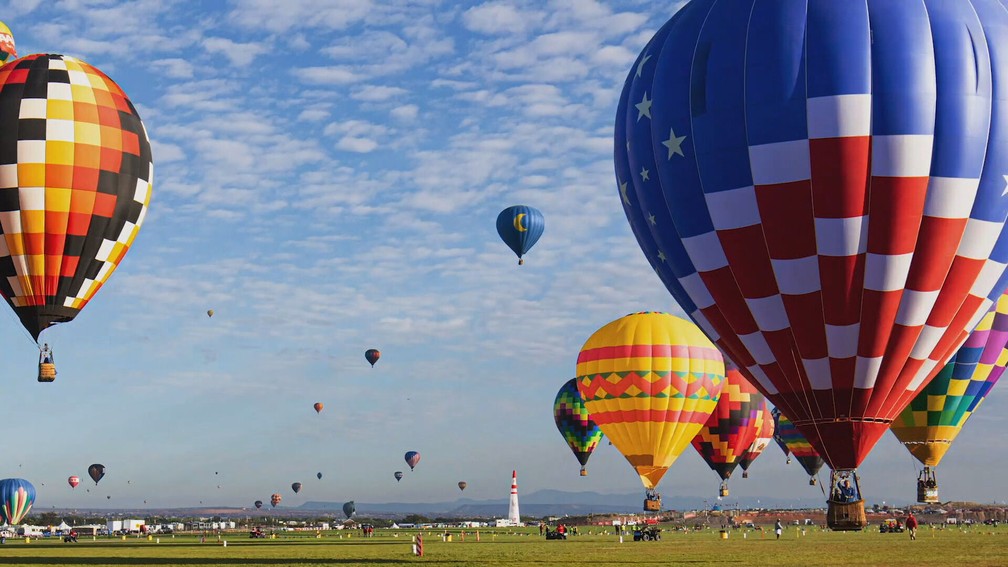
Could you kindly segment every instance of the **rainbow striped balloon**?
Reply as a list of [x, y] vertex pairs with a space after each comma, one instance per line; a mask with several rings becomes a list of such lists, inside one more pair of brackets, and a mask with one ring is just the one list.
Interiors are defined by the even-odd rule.
[[586, 474], [586, 464], [591, 454], [597, 446], [603, 435], [597, 424], [590, 417], [584, 402], [577, 388], [576, 379], [570, 379], [561, 387], [556, 396], [553, 409], [555, 424], [582, 467], [582, 475]]
[[726, 381], [714, 411], [692, 441], [693, 446], [712, 470], [716, 472], [722, 480], [727, 480], [738, 465], [742, 456], [754, 442], [759, 432], [760, 409], [766, 406], [764, 397], [735, 367], [726, 371]]
[[593, 420], [638, 473], [645, 489], [654, 489], [666, 472], [707, 420], [717, 404], [725, 378], [724, 361], [719, 351], [695, 324], [667, 313], [643, 312], [625, 316], [602, 327], [587, 340], [579, 353], [576, 372], [578, 389]]
[[1004, 372], [1008, 359], [1008, 292], [1000, 297], [992, 310], [986, 314], [964, 344], [933, 380], [916, 396], [891, 425], [892, 432], [922, 464], [928, 467], [936, 467], [968, 419], [979, 406]]
[[792, 454], [811, 477], [815, 477], [824, 464], [824, 460], [786, 415], [781, 413], [779, 409], [775, 408], [771, 411], [775, 424], [774, 439], [784, 448]]
[[748, 469], [753, 462], [772, 441], [775, 427], [773, 417], [769, 407], [764, 399], [759, 410], [759, 414], [757, 418], [758, 428], [757, 437], [746, 451], [739, 457], [739, 465], [744, 471], [744, 479], [747, 475]]
[[6, 523], [13, 526], [19, 524], [31, 509], [36, 497], [36, 491], [33, 485], [27, 480], [18, 478], [8, 478], [0, 481], [0, 523]]

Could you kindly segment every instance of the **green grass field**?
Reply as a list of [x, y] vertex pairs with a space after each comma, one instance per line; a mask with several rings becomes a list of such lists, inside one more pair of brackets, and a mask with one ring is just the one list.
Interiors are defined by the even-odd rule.
[[790, 526], [778, 542], [771, 533], [734, 531], [726, 541], [715, 529], [688, 533], [664, 531], [660, 542], [634, 542], [627, 536], [621, 545], [616, 535], [587, 534], [588, 528], [582, 529], [583, 534], [565, 541], [544, 541], [533, 528], [518, 534], [480, 530], [480, 541], [468, 530], [463, 542], [457, 529], [452, 531], [452, 542], [442, 542], [439, 531], [424, 536], [424, 558], [411, 555], [411, 531], [381, 530], [370, 539], [327, 532], [320, 540], [312, 534], [282, 535], [276, 539], [250, 540], [245, 532], [225, 535], [226, 547], [213, 537], [201, 544], [198, 536], [162, 536], [159, 543], [145, 539], [83, 538], [76, 544], [65, 544], [60, 540], [10, 540], [0, 547], [0, 565], [73, 565], [188, 566], [295, 565], [299, 566], [412, 564], [492, 566], [647, 565], [742, 565], [751, 566], [884, 565], [891, 566], [1008, 565], [1008, 529], [994, 529], [984, 526], [969, 529], [919, 530], [917, 541], [910, 541], [907, 534], [880, 534], [876, 531], [856, 533], [833, 533], [808, 528], [804, 537]]

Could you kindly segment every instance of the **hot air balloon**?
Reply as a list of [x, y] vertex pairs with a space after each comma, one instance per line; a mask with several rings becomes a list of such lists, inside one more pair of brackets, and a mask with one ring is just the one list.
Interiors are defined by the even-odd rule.
[[[1008, 169], [1008, 133], [1006, 83], [993, 78], [1007, 72], [1008, 46], [999, 30], [1008, 25], [1008, 14], [1000, 3], [981, 1], [906, 3], [871, 0], [863, 2], [720, 2], [696, 0], [685, 5], [647, 44], [627, 77], [618, 107], [614, 141], [617, 184], [630, 225], [651, 265], [682, 307], [775, 405], [788, 415], [837, 474], [857, 481], [854, 471], [897, 415], [945, 364], [1006, 286], [1003, 266], [1008, 263], [1008, 246], [998, 244], [1008, 212], [1003, 176]], [[840, 502], [830, 498], [827, 522], [834, 529], [861, 529], [865, 523], [862, 499]]]
[[4, 22], [0, 22], [0, 65], [5, 64], [17, 58], [17, 54], [13, 35], [10, 29]]
[[581, 476], [587, 476], [586, 463], [602, 437], [602, 432], [595, 422], [591, 420], [574, 378], [564, 384], [557, 393], [553, 407], [554, 421], [559, 431], [581, 465]]
[[302, 486], [302, 483], [298, 482], [294, 482], [291, 486], [292, 489], [295, 494], [299, 493], [300, 490]]
[[459, 481], [458, 484], [460, 491], [464, 491], [467, 486], [467, 482], [463, 481]]
[[79, 484], [80, 483], [80, 479], [77, 475], [73, 475], [68, 477], [68, 483], [72, 488], [76, 488]]
[[743, 478], [748, 478], [748, 470], [754, 461], [773, 440], [773, 435], [775, 426], [772, 414], [769, 407], [764, 400], [758, 411], [757, 422], [757, 437], [750, 446], [739, 458], [739, 465], [743, 470]]
[[774, 438], [782, 447], [789, 456], [788, 460], [789, 464], [792, 454], [810, 477], [809, 485], [813, 486], [817, 485], [816, 476], [825, 462], [815, 449], [789, 419], [776, 408], [771, 411], [775, 424]]
[[36, 492], [34, 487], [28, 480], [17, 478], [0, 479], [0, 524], [6, 523], [11, 526], [17, 525], [29, 512], [35, 500]]
[[726, 365], [726, 376], [715, 408], [692, 441], [693, 446], [712, 470], [716, 472], [721, 479], [718, 496], [724, 497], [729, 495], [727, 480], [739, 463], [740, 457], [757, 438], [759, 423], [759, 411], [765, 404], [764, 398], [742, 375], [733, 365]]
[[88, 469], [88, 474], [97, 485], [100, 480], [104, 477], [105, 473], [105, 466], [101, 464], [91, 464]]
[[694, 437], [715, 408], [724, 381], [725, 371], [722, 356], [715, 346], [692, 323], [665, 313], [648, 312], [628, 315], [604, 325], [587, 340], [579, 353], [576, 372], [578, 389], [592, 419], [637, 472], [647, 492], [645, 510], [660, 511], [660, 497], [655, 490], [663, 475]]
[[381, 355], [380, 350], [372, 348], [365, 351], [365, 357], [372, 367], [374, 367], [375, 363], [380, 359]]
[[405, 453], [404, 459], [410, 467], [412, 471], [420, 460], [420, 454], [416, 451], [409, 451]]
[[519, 259], [518, 265], [522, 265], [524, 261], [522, 257], [534, 246], [543, 233], [544, 227], [544, 217], [538, 209], [524, 205], [515, 205], [507, 208], [500, 212], [496, 221], [496, 227], [501, 239], [512, 249]]
[[349, 501], [344, 503], [342, 508], [344, 513], [348, 519], [354, 514], [355, 510], [355, 506], [354, 501]]
[[972, 332], [964, 344], [933, 380], [910, 403], [889, 427], [897, 438], [924, 467], [918, 476], [918, 503], [939, 503], [937, 481], [934, 471], [970, 416], [979, 406], [1004, 372], [1008, 359], [1008, 294], [1003, 294], [992, 309]]
[[209, 318], [212, 318], [215, 312], [213, 309], [210, 309], [206, 311]]
[[257, 500], [254, 502], [254, 506], [258, 509], [261, 509], [263, 505], [263, 503], [261, 500]]
[[402, 471], [396, 471], [394, 474], [394, 476], [397, 481], [401, 481], [404, 475]]
[[316, 412], [320, 414], [324, 407], [324, 404], [320, 402], [316, 402], [313, 406]]
[[72, 321], [113, 273], [132, 244], [144, 220], [151, 193], [153, 166], [150, 143], [140, 117], [123, 90], [99, 70], [75, 58], [35, 53], [0, 69], [0, 127], [4, 143], [0, 144], [0, 168], [8, 173], [0, 177], [0, 215], [20, 220], [0, 222], [4, 244], [0, 253], [0, 291], [27, 331], [37, 342], [42, 331], [53, 324]]
[[323, 476], [322, 472], [317, 472], [317, 475], [316, 475], [319, 480], [321, 480]]
[[282, 500], [282, 496], [278, 493], [275, 493], [271, 495], [271, 499], [270, 500], [271, 506], [275, 508]]

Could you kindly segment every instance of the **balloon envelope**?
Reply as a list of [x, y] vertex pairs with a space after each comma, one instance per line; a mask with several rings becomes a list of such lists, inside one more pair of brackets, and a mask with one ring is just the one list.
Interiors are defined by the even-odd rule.
[[380, 359], [381, 354], [379, 350], [371, 348], [365, 351], [365, 357], [372, 367], [374, 366], [376, 362]]
[[522, 256], [531, 249], [542, 235], [544, 228], [544, 217], [538, 209], [524, 205], [515, 205], [507, 208], [500, 212], [496, 221], [496, 226], [499, 236], [514, 252], [522, 264]]
[[583, 468], [586, 464], [590, 456], [597, 446], [602, 437], [602, 431], [595, 422], [591, 420], [583, 399], [577, 387], [577, 379], [571, 379], [562, 386], [555, 397], [553, 409], [554, 420], [558, 430]]
[[260, 500], [256, 500], [254, 503], [254, 506], [258, 509], [262, 508], [263, 504], [264, 503]]
[[322, 472], [317, 472], [317, 475], [316, 475], [319, 480], [321, 480], [323, 476]]
[[208, 317], [213, 317], [213, 316], [215, 312], [213, 309], [208, 309], [207, 312]]
[[718, 2], [699, 0], [686, 4], [649, 42], [628, 75], [618, 107], [614, 141], [617, 184], [631, 228], [653, 268], [684, 309], [780, 410], [787, 414], [834, 469], [856, 468], [910, 399], [937, 373], [1005, 287], [1004, 265], [1008, 263], [1008, 248], [1002, 240], [1008, 204], [1003, 197], [1008, 159], [1008, 46], [1000, 32], [1008, 25], [1008, 14], [1000, 3], [976, 0], [956, 2]]
[[394, 476], [397, 481], [401, 481], [402, 477], [403, 479], [404, 473], [401, 471], [396, 471], [394, 474]]
[[36, 494], [34, 486], [28, 480], [17, 478], [0, 479], [0, 519], [0, 523], [6, 523], [12, 526], [19, 524], [24, 517], [28, 514], [35, 500]]
[[344, 513], [348, 519], [352, 516], [355, 511], [355, 506], [354, 501], [349, 501], [344, 503], [342, 508]]
[[467, 482], [463, 481], [459, 481], [458, 484], [460, 491], [464, 491], [467, 486]]
[[293, 482], [295, 483], [292, 483], [291, 487], [294, 493], [297, 494], [300, 490], [302, 486], [302, 483], [298, 482]]
[[319, 413], [323, 410], [324, 406], [324, 404], [320, 402], [316, 402], [313, 406], [316, 412]]
[[[72, 320], [100, 289], [127, 253], [145, 219], [153, 182], [153, 167], [150, 142], [136, 109], [120, 87], [99, 70], [82, 61], [60, 55], [33, 54], [0, 69], [0, 132], [5, 143], [0, 144], [0, 168], [8, 172], [0, 182], [0, 212], [18, 217], [21, 222], [0, 224], [5, 245], [0, 253], [0, 291], [23, 325], [36, 340], [41, 332], [53, 324]], [[32, 122], [50, 127], [36, 131], [26, 126]]]
[[91, 464], [88, 469], [88, 474], [96, 484], [102, 479], [105, 474], [105, 466], [101, 464]]
[[739, 466], [746, 472], [753, 462], [773, 440], [773, 435], [775, 427], [773, 417], [769, 407], [764, 400], [760, 407], [757, 419], [758, 428], [757, 437], [746, 451], [739, 457]]
[[10, 29], [4, 22], [0, 22], [0, 65], [5, 64], [17, 58], [17, 54], [13, 35]]
[[916, 396], [891, 425], [892, 432], [923, 465], [933, 467], [938, 464], [971, 415], [979, 406], [1004, 372], [1008, 359], [1008, 294], [1003, 294], [995, 306], [971, 333], [965, 343], [933, 380]]
[[647, 312], [628, 315], [603, 326], [587, 340], [579, 353], [576, 372], [578, 389], [592, 419], [637, 472], [645, 488], [654, 489], [664, 474], [697, 433], [716, 406], [724, 382], [725, 370], [721, 354], [694, 324], [666, 313]]
[[275, 493], [271, 495], [271, 497], [270, 502], [272, 507], [276, 507], [282, 500], [282, 496], [278, 493]]
[[412, 471], [420, 460], [420, 454], [416, 451], [409, 451], [405, 453], [404, 458], [407, 463], [410, 467]]
[[816, 475], [825, 462], [813, 446], [807, 440], [799, 429], [778, 409], [774, 408], [771, 412], [775, 421], [775, 428], [774, 439], [786, 446], [786, 451], [793, 454], [805, 471], [812, 477]]
[[79, 484], [80, 483], [80, 479], [77, 475], [73, 475], [69, 477], [68, 478], [68, 483], [72, 488], [76, 488]]
[[726, 373], [726, 377], [718, 400], [714, 410], [692, 441], [692, 445], [710, 467], [723, 480], [728, 479], [739, 463], [741, 456], [755, 440], [758, 433], [759, 423], [759, 411], [765, 404], [764, 396], [735, 368], [731, 367]]

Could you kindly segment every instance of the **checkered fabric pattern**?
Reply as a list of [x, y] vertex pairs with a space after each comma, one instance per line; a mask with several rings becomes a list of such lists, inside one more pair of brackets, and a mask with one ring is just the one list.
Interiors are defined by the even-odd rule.
[[691, 442], [694, 448], [711, 468], [724, 480], [728, 479], [738, 464], [742, 454], [753, 444], [759, 431], [759, 411], [765, 404], [764, 398], [735, 367], [726, 370], [726, 379], [716, 406], [706, 422]]
[[891, 425], [894, 434], [923, 465], [936, 467], [971, 415], [979, 406], [1004, 372], [1008, 358], [1008, 293], [1001, 296], [992, 310], [984, 317], [959, 350], [933, 380], [916, 396]]
[[576, 379], [570, 379], [562, 386], [555, 397], [553, 412], [555, 423], [559, 431], [581, 465], [585, 466], [591, 454], [595, 449], [603, 435], [597, 424], [591, 419], [582, 397], [577, 388]]
[[1008, 120], [1008, 80], [995, 81], [1008, 57], [1008, 13], [1000, 4], [976, 0], [943, 3], [810, 1], [797, 3], [693, 0], [662, 27], [640, 55], [627, 78], [617, 112], [614, 155], [620, 197], [635, 236], [653, 268], [685, 311], [766, 396], [791, 417], [834, 468], [855, 468], [910, 399], [939, 371], [1005, 287], [1008, 262]]
[[810, 476], [815, 476], [824, 464], [824, 460], [793, 422], [778, 409], [774, 408], [771, 412], [775, 424], [774, 439], [784, 450], [786, 454], [792, 454]]
[[577, 365], [577, 386], [592, 419], [639, 474], [645, 488], [654, 488], [671, 465], [686, 447], [714, 410], [724, 382], [724, 366], [721, 354], [696, 326], [687, 321], [665, 313], [638, 313], [629, 315], [603, 326], [588, 339], [579, 353]]
[[756, 421], [757, 423], [757, 434], [756, 438], [746, 451], [739, 458], [739, 466], [746, 472], [753, 462], [773, 440], [774, 427], [774, 421], [768, 405], [764, 399], [758, 410]]
[[30, 55], [0, 68], [0, 131], [5, 133], [0, 141], [0, 291], [35, 339], [50, 324], [71, 320], [98, 291], [126, 254], [145, 218], [152, 188], [153, 172], [150, 141], [135, 108], [120, 87], [96, 68], [68, 56]]
[[0, 22], [0, 65], [5, 64], [18, 58], [13, 35], [10, 29], [4, 22]]

